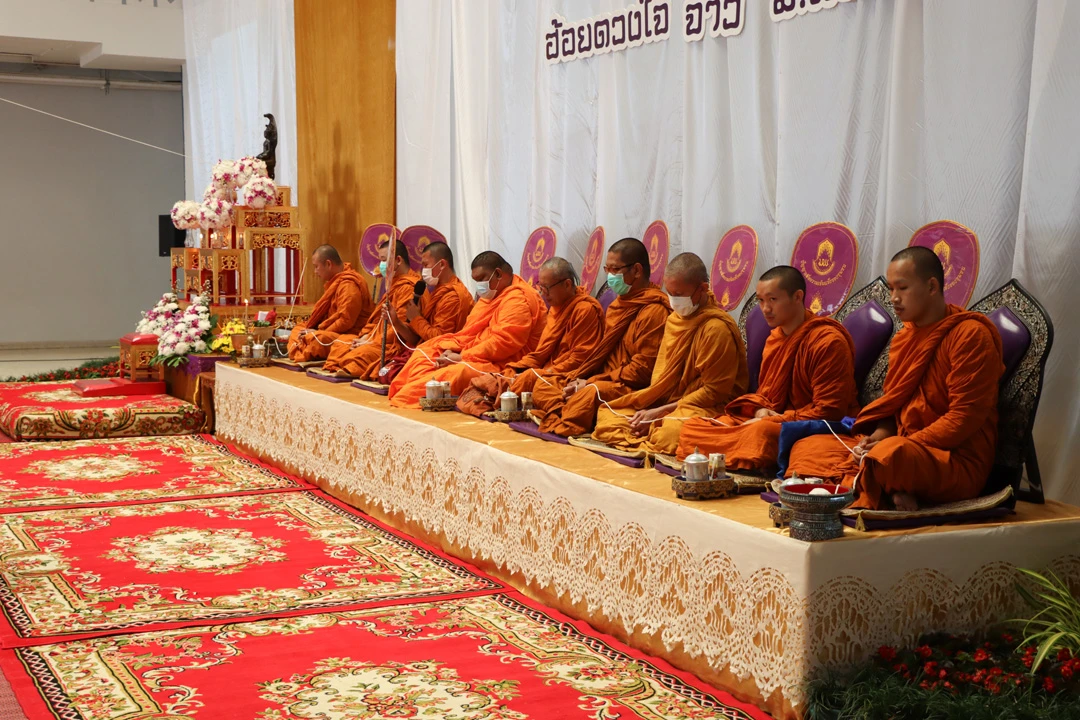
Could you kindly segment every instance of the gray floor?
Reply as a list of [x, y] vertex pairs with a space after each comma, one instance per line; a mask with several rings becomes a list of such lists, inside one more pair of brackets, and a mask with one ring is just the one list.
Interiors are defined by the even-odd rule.
[[118, 356], [118, 348], [102, 347], [85, 348], [50, 349], [0, 350], [0, 380], [34, 374], [74, 368], [91, 359], [114, 357]]

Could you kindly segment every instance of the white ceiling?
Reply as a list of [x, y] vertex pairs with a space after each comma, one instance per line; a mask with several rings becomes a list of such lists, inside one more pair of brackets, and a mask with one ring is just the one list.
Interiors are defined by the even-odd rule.
[[[36, 62], [80, 65], [81, 57], [98, 47], [99, 43], [8, 37], [0, 36], [0, 61], [9, 62]], [[11, 58], [9, 54], [17, 56]]]

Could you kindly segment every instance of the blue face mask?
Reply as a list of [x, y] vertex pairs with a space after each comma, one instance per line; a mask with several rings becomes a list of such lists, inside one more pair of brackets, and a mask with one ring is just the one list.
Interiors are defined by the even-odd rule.
[[621, 296], [626, 294], [631, 290], [631, 286], [625, 283], [623, 274], [621, 273], [616, 275], [608, 273], [607, 278], [607, 284], [617, 295]]
[[381, 276], [385, 277], [387, 273], [387, 262], [382, 260], [379, 264], [379, 269]]

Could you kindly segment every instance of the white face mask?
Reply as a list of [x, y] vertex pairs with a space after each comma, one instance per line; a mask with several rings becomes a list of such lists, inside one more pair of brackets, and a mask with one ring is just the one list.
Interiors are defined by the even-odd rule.
[[422, 268], [422, 277], [425, 283], [430, 286], [434, 286], [438, 284], [439, 280], [438, 276], [434, 275], [434, 268]]
[[699, 305], [692, 302], [692, 297], [687, 297], [673, 296], [669, 295], [669, 300], [672, 307], [673, 311], [684, 317], [692, 315], [698, 309]]
[[494, 272], [489, 276], [488, 280], [481, 281], [477, 281], [476, 285], [477, 287], [477, 294], [480, 299], [489, 300], [493, 298], [495, 293], [490, 287], [490, 279], [494, 276]]

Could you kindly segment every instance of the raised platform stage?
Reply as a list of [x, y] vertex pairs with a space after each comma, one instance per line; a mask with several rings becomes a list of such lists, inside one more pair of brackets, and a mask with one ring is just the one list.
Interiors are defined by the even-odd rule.
[[384, 397], [279, 369], [246, 370], [220, 363], [215, 400], [218, 436], [277, 466], [317, 483], [336, 497], [496, 574], [535, 598], [668, 661], [782, 718], [800, 716], [806, 677], [821, 666], [838, 667], [866, 658], [883, 644], [902, 644], [927, 631], [966, 631], [1020, 615], [1024, 610], [1014, 587], [1017, 567], [1053, 570], [1080, 587], [1080, 508], [1053, 502], [1040, 506], [1021, 503], [1008, 521], [869, 533], [847, 530], [844, 538], [815, 545], [794, 540], [772, 526], [767, 505], [754, 495], [694, 503], [675, 499], [667, 477], [651, 469], [628, 469], [580, 448], [547, 443], [465, 415], [392, 409]]

